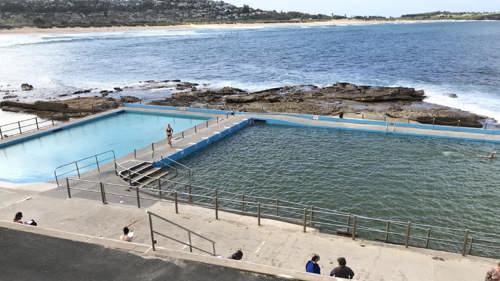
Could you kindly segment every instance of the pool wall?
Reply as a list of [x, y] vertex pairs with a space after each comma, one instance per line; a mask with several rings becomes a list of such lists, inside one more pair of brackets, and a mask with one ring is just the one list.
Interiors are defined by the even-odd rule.
[[[500, 135], [500, 130], [452, 126], [425, 124], [408, 123], [388, 121], [364, 119], [360, 119], [342, 118], [330, 116], [293, 113], [258, 113], [236, 112], [237, 115], [266, 115], [270, 117], [279, 115], [295, 117], [310, 120], [326, 121], [339, 123], [385, 126], [388, 124], [393, 124], [397, 127], [421, 129], [456, 132], [474, 133], [496, 135]], [[164, 106], [149, 105], [137, 104], [124, 104], [125, 107], [136, 108], [142, 108], [146, 109], [150, 108], [162, 110], [170, 110], [190, 112], [212, 114], [231, 114], [233, 111], [198, 108], [186, 107]]]
[[[361, 131], [370, 133], [383, 134], [390, 134], [404, 136], [422, 138], [433, 138], [446, 139], [458, 141], [482, 142], [499, 144], [500, 140], [492, 139], [469, 138], [465, 137], [455, 136], [447, 136], [431, 134], [415, 133], [410, 132], [394, 131], [390, 130], [386, 131], [374, 129], [362, 128], [336, 127], [321, 125], [317, 125], [305, 124], [296, 122], [280, 120], [271, 118], [256, 118], [255, 121], [263, 121], [270, 125], [292, 126], [301, 127], [319, 128], [340, 130], [349, 131]], [[386, 125], [385, 124], [376, 124], [379, 125]]]
[[164, 158], [154, 163], [155, 167], [163, 167], [171, 165], [175, 161], [181, 160], [182, 158], [186, 157], [191, 154], [204, 149], [211, 144], [227, 137], [234, 134], [239, 131], [245, 128], [254, 122], [254, 119], [250, 118], [234, 124], [235, 126], [227, 127], [223, 130], [219, 132], [216, 132], [212, 135], [208, 137], [202, 138], [198, 143], [192, 143], [188, 146], [170, 155], [166, 158]]

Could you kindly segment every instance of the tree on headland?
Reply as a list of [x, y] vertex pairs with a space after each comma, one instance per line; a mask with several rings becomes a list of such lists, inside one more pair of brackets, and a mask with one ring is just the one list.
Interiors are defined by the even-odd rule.
[[244, 6], [243, 4], [242, 13], [246, 14], [250, 13], [250, 6], [246, 4]]

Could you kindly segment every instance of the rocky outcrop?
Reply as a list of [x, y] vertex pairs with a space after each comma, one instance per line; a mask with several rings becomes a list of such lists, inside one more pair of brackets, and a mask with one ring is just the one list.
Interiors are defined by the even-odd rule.
[[34, 89], [35, 88], [31, 85], [27, 83], [23, 83], [22, 85], [21, 83], [21, 90], [24, 91], [30, 91]]
[[321, 88], [313, 85], [303, 85], [279, 87], [251, 93], [233, 88], [211, 89], [187, 91], [175, 93], [169, 98], [152, 102], [153, 104], [179, 106], [190, 106], [194, 105], [208, 108], [255, 112], [288, 112], [327, 115], [336, 115], [342, 112], [353, 117], [378, 119], [395, 118], [409, 119], [416, 122], [475, 127], [481, 127], [486, 117], [444, 106], [437, 105], [424, 102], [425, 96], [424, 91], [402, 87], [388, 87], [366, 86], [344, 83], [338, 83], [331, 86]]
[[120, 106], [120, 102], [113, 99], [108, 99], [93, 97], [95, 98], [89, 97], [85, 98], [78, 98], [61, 101], [37, 101], [33, 103], [26, 103], [10, 101], [6, 101], [0, 102], [0, 108], [5, 111], [30, 113], [35, 114], [43, 118], [58, 120], [68, 120], [69, 118], [82, 117], [101, 112]]

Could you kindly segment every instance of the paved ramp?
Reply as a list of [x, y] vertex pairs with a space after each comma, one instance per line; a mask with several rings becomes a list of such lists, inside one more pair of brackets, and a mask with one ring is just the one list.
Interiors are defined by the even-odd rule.
[[177, 260], [168, 261], [157, 259], [148, 259], [129, 253], [111, 249], [96, 245], [66, 240], [3, 228], [0, 228], [0, 248], [3, 252], [0, 256], [0, 281], [52, 281], [56, 280], [87, 281], [108, 281], [115, 280], [119, 281], [164, 280], [202, 281], [207, 280], [230, 281], [244, 280], [255, 281], [273, 280], [286, 280], [275, 277], [239, 271], [234, 269], [200, 263]]

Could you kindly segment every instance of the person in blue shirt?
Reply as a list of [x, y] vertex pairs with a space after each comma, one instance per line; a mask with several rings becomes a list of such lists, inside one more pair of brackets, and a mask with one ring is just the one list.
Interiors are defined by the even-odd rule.
[[305, 267], [306, 268], [306, 272], [316, 274], [320, 274], [320, 266], [318, 265], [319, 259], [320, 261], [320, 256], [316, 254], [314, 254], [312, 258], [307, 263]]

